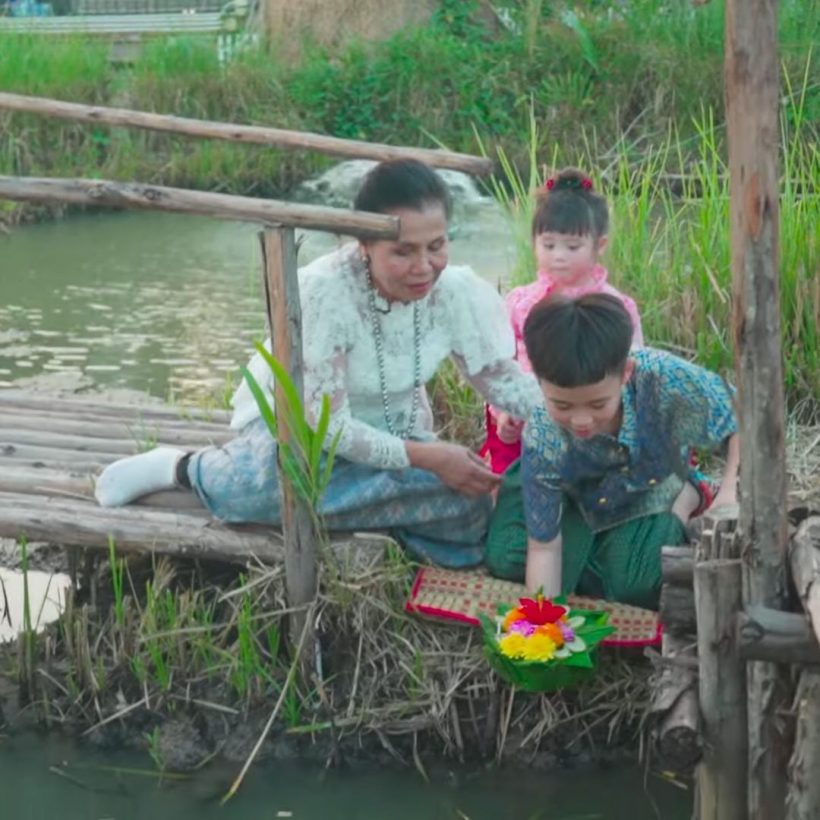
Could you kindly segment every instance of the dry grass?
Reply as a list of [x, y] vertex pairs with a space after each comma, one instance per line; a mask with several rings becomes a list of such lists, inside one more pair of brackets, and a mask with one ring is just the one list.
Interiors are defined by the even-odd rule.
[[[38, 658], [28, 680], [37, 712], [49, 721], [94, 733], [157, 725], [192, 710], [218, 717], [220, 728], [202, 748], [203, 756], [215, 753], [231, 732], [245, 723], [257, 736], [275, 701], [280, 705], [271, 738], [290, 738], [337, 761], [360, 749], [383, 752], [423, 771], [423, 758], [442, 755], [462, 759], [553, 759], [580, 752], [604, 754], [612, 745], [635, 747], [648, 696], [649, 666], [638, 653], [627, 658], [608, 651], [595, 682], [577, 691], [545, 696], [519, 693], [500, 683], [483, 658], [480, 631], [425, 622], [402, 611], [415, 570], [389, 540], [370, 537], [335, 546], [334, 559], [323, 564], [322, 592], [313, 614], [323, 651], [308, 679], [300, 675], [282, 692], [293, 654], [277, 637], [286, 634], [283, 569], [254, 566], [242, 574], [205, 583], [192, 568], [161, 561], [155, 566], [125, 568], [124, 586], [133, 590], [118, 604], [107, 567], [97, 579], [96, 603], [72, 601], [60, 626], [38, 641]], [[147, 580], [153, 591], [146, 597]]]
[[353, 39], [365, 41], [383, 40], [406, 27], [419, 25], [428, 20], [436, 4], [430, 0], [298, 0], [262, 0], [266, 28], [272, 33], [273, 38], [291, 58], [296, 58], [307, 41], [325, 48], [338, 48]]

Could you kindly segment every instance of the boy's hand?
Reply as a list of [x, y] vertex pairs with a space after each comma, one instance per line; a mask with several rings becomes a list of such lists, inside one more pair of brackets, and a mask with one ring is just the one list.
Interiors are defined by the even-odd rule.
[[506, 444], [513, 444], [520, 440], [522, 430], [524, 425], [523, 421], [514, 418], [504, 411], [498, 414], [496, 421], [497, 433], [500, 440]]

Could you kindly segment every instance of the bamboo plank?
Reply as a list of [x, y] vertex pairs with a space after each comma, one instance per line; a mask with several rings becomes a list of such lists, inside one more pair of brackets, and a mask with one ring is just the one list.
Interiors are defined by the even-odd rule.
[[[224, 432], [219, 436], [210, 436], [198, 434], [194, 431], [172, 431], [148, 428], [130, 435], [125, 429], [119, 437], [110, 436], [104, 437], [93, 435], [80, 435], [60, 430], [26, 429], [8, 428], [3, 424], [0, 428], [0, 449], [6, 444], [26, 444], [57, 449], [68, 449], [80, 452], [93, 451], [129, 455], [153, 448], [157, 444], [172, 445], [187, 449], [196, 449], [213, 444], [221, 444], [234, 437]], [[94, 433], [98, 432], [97, 428], [92, 428]]]
[[114, 451], [86, 450], [80, 451], [70, 448], [69, 449], [40, 446], [21, 443], [19, 444], [7, 441], [0, 441], [0, 456], [7, 458], [11, 457], [28, 461], [39, 462], [60, 462], [70, 466], [74, 463], [95, 466], [106, 465], [119, 458], [122, 454]]
[[17, 538], [22, 534], [32, 541], [44, 541], [63, 545], [108, 548], [109, 537], [113, 537], [118, 550], [124, 552], [155, 552], [178, 556], [207, 558], [236, 562], [254, 557], [266, 562], [278, 562], [284, 559], [282, 545], [275, 538], [275, 530], [256, 527], [224, 525], [209, 517], [142, 507], [101, 508], [89, 502], [0, 491], [0, 537]]
[[157, 443], [192, 449], [212, 444], [221, 445], [235, 437], [236, 433], [223, 426], [173, 425], [157, 422], [137, 420], [132, 423], [124, 420], [111, 423], [103, 419], [94, 420], [90, 419], [81, 420], [33, 413], [26, 417], [0, 413], [0, 438], [28, 443], [37, 443], [32, 439], [43, 433], [102, 444], [107, 441], [126, 443], [133, 448], [139, 445], [144, 447]]
[[[489, 175], [494, 167], [489, 159], [442, 150], [393, 146], [268, 127], [243, 125], [193, 119], [126, 109], [86, 105], [45, 98], [6, 93], [0, 93], [0, 109], [36, 114], [77, 121], [116, 126], [127, 126], [150, 130], [284, 148], [316, 151], [330, 155], [378, 160], [415, 159], [437, 168], [445, 168], [482, 176]], [[287, 219], [267, 219], [262, 221], [290, 224]]]
[[[75, 425], [74, 432], [81, 432], [81, 425], [85, 425], [84, 430], [90, 425], [107, 426], [118, 425], [119, 435], [128, 430], [150, 426], [171, 430], [197, 430], [217, 433], [224, 432], [229, 429], [230, 417], [211, 420], [187, 418], [183, 415], [174, 416], [157, 413], [142, 413], [138, 407], [133, 407], [130, 412], [97, 412], [73, 405], [57, 404], [52, 408], [5, 405], [0, 399], [0, 421], [6, 426], [10, 425], [10, 420], [16, 424], [23, 419], [31, 419], [31, 424], [38, 423], [49, 427], [62, 424], [68, 429]], [[17, 426], [31, 426], [23, 422]]]
[[105, 14], [38, 17], [0, 17], [0, 32], [15, 32], [29, 34], [65, 35], [72, 34], [95, 35], [117, 35], [140, 34], [158, 35], [171, 33], [190, 34], [218, 34], [222, 28], [222, 21], [219, 12], [184, 14], [178, 13]]
[[0, 176], [0, 198], [48, 204], [73, 204], [99, 207], [128, 208], [208, 216], [213, 218], [254, 222], [266, 225], [277, 224], [376, 239], [393, 239], [398, 236], [399, 222], [398, 217], [325, 207], [163, 186], [90, 179], [68, 179]]
[[181, 406], [177, 407], [152, 404], [129, 404], [88, 400], [79, 398], [47, 395], [26, 392], [11, 388], [2, 388], [0, 392], [0, 407], [17, 408], [42, 412], [55, 412], [68, 415], [90, 414], [94, 416], [113, 416], [117, 417], [163, 419], [169, 422], [188, 422], [192, 421], [216, 424], [227, 424], [230, 420], [230, 412], [222, 410]]

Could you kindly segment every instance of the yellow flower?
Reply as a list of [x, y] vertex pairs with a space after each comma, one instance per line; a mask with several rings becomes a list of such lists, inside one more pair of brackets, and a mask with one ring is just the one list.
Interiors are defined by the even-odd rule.
[[525, 645], [528, 639], [519, 633], [513, 632], [501, 638], [498, 643], [500, 651], [507, 657], [515, 659], [523, 657], [525, 649]]
[[535, 633], [526, 639], [526, 643], [523, 649], [523, 659], [533, 661], [547, 661], [553, 658], [556, 650], [556, 644], [548, 635], [541, 633]]
[[502, 624], [502, 628], [504, 632], [509, 631], [511, 624], [525, 617], [523, 612], [518, 608], [513, 608], [507, 612]]

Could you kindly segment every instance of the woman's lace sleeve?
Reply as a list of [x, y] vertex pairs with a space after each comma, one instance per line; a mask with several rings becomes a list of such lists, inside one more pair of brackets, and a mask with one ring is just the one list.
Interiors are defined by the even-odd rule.
[[452, 358], [463, 375], [483, 398], [494, 407], [507, 411], [515, 417], [526, 421], [534, 408], [541, 403], [541, 395], [535, 377], [523, 372], [515, 357], [515, 341], [507, 308], [502, 298], [490, 284], [482, 280], [468, 269], [456, 269], [450, 288], [452, 303], [449, 307], [454, 320], [453, 329]]
[[305, 402], [308, 421], [314, 428], [320, 413], [323, 395], [328, 395], [331, 407], [331, 417], [326, 446], [336, 434], [340, 433], [337, 455], [351, 461], [382, 469], [399, 469], [410, 466], [403, 440], [354, 418], [351, 412], [346, 387], [346, 374], [347, 358], [343, 351], [337, 351], [334, 355], [320, 363], [316, 363], [305, 372]]

